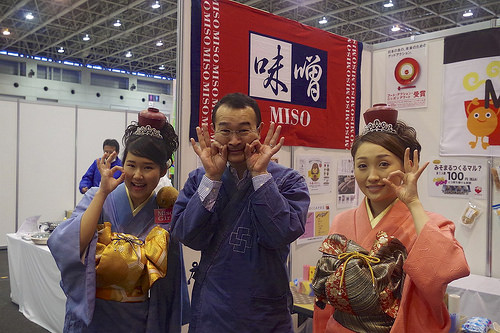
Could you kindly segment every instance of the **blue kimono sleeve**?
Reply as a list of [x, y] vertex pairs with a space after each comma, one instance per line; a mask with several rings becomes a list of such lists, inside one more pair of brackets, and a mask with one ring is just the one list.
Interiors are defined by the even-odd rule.
[[75, 331], [77, 327], [81, 327], [83, 324], [88, 325], [92, 319], [95, 301], [95, 253], [97, 238], [97, 233], [89, 244], [84, 263], [82, 263], [80, 256], [80, 246], [79, 239], [81, 218], [91, 201], [97, 189], [94, 189], [87, 192], [75, 209], [71, 217], [59, 225], [50, 236], [47, 244], [61, 273], [61, 286], [67, 298], [66, 304], [65, 331]]
[[217, 223], [217, 214], [206, 209], [203, 204], [197, 192], [199, 185], [204, 174], [203, 169], [198, 169], [191, 172], [188, 179], [180, 192], [173, 209], [172, 228], [172, 236], [178, 239], [187, 246], [195, 250], [204, 250], [208, 247], [214, 235]]
[[149, 331], [156, 332], [181, 332], [182, 325], [189, 323], [190, 317], [190, 305], [181, 244], [176, 240], [171, 238], [167, 260], [168, 264], [167, 274], [165, 278], [160, 279], [153, 284], [150, 291], [150, 298], [148, 320]]
[[310, 201], [307, 185], [303, 177], [297, 172], [291, 169], [286, 169], [288, 170], [272, 172], [273, 178], [267, 182], [251, 195], [250, 200], [250, 214], [258, 234], [258, 241], [260, 245], [270, 249], [277, 249], [289, 244], [303, 234], [305, 230], [305, 224]]

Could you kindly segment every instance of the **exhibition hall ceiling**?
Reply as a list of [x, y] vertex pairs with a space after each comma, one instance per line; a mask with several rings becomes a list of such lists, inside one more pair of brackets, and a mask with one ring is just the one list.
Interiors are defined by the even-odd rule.
[[[0, 50], [15, 52], [20, 54], [74, 62], [82, 64], [176, 78], [177, 24], [178, 7], [183, 0], [145, 0], [0, 0]], [[500, 14], [500, 0], [373, 0], [369, 1], [353, 0], [238, 0], [238, 2], [315, 27], [369, 44], [374, 44], [438, 31], [498, 19]], [[3, 34], [7, 28], [10, 35]], [[470, 11], [470, 16], [462, 15]], [[400, 30], [392, 31], [395, 26]], [[327, 22], [319, 23], [323, 19]]]

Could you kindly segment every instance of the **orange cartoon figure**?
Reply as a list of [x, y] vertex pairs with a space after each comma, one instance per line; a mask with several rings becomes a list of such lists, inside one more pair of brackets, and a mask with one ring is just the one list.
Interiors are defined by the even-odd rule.
[[313, 164], [310, 171], [309, 172], [309, 177], [314, 181], [315, 181], [319, 180], [320, 176], [320, 170], [318, 164], [319, 163], [313, 163]]
[[476, 137], [475, 141], [469, 142], [471, 148], [475, 148], [480, 137], [481, 139], [482, 148], [485, 149], [489, 146], [489, 143], [484, 141], [484, 138], [492, 134], [498, 126], [498, 109], [493, 106], [493, 103], [489, 102], [489, 107], [485, 108], [483, 103], [476, 98], [474, 98], [468, 105], [466, 110], [467, 116], [467, 127], [470, 133], [471, 133]]

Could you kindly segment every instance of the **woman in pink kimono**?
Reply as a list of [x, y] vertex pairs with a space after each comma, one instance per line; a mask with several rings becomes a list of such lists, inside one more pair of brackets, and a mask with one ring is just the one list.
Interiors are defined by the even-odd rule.
[[377, 105], [363, 114], [367, 125], [363, 133], [355, 139], [351, 151], [354, 161], [354, 172], [357, 184], [366, 197], [358, 208], [337, 214], [331, 226], [330, 234], [319, 249], [324, 254], [318, 263], [313, 285], [317, 299], [314, 315], [314, 332], [368, 332], [372, 333], [383, 332], [411, 333], [416, 332], [449, 332], [450, 318], [443, 300], [447, 284], [470, 273], [462, 247], [454, 237], [455, 224], [443, 216], [425, 211], [419, 199], [416, 183], [429, 162], [419, 167], [420, 145], [417, 140], [415, 130], [397, 119], [397, 111], [382, 105]]

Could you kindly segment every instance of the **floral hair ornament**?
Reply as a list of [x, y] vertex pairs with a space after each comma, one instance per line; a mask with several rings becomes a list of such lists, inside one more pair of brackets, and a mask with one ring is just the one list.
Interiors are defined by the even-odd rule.
[[139, 126], [133, 135], [148, 135], [156, 138], [163, 139], [160, 130], [166, 123], [166, 116], [156, 108], [150, 107], [146, 110], [142, 110], [138, 115], [138, 122]]
[[395, 109], [390, 107], [386, 104], [380, 103], [382, 104], [374, 104], [372, 108], [370, 108], [363, 114], [366, 125], [362, 133], [362, 135], [372, 132], [383, 132], [395, 134], [397, 133], [394, 127], [395, 127], [397, 121], [398, 111]]

